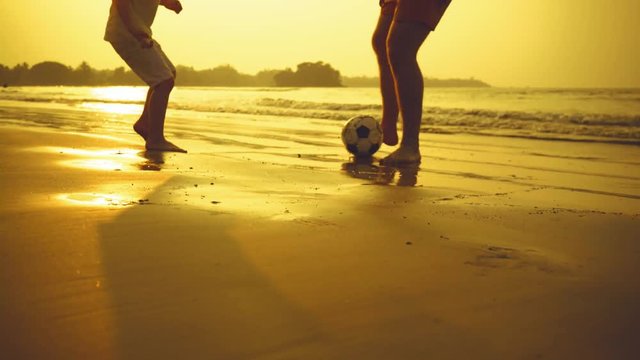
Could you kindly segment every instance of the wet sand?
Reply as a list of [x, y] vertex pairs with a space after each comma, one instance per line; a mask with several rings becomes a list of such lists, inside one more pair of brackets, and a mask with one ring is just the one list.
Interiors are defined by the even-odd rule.
[[0, 346], [7, 359], [498, 359], [632, 359], [640, 357], [640, 241], [640, 151], [637, 147], [453, 135], [424, 134], [425, 162], [417, 169], [386, 169], [370, 164], [349, 162], [338, 143], [316, 144], [312, 135], [294, 131], [290, 135], [307, 144], [298, 152], [278, 139], [252, 146], [239, 142], [237, 133], [224, 143], [180, 138], [178, 129], [172, 133], [177, 143], [190, 149], [190, 154], [146, 154], [134, 136], [103, 137], [55, 129], [0, 126], [0, 285]]

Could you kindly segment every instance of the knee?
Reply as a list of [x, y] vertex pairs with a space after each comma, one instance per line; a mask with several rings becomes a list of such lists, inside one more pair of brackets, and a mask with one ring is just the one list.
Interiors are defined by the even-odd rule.
[[154, 87], [154, 91], [166, 91], [168, 92], [172, 90], [175, 85], [175, 81], [174, 77], [169, 79], [165, 80], [158, 84]]
[[395, 23], [395, 26], [391, 29], [386, 43], [387, 51], [387, 55], [392, 68], [398, 69], [406, 67], [410, 68], [417, 66], [417, 58], [418, 52], [425, 40], [430, 30], [425, 24], [419, 23], [404, 23]]

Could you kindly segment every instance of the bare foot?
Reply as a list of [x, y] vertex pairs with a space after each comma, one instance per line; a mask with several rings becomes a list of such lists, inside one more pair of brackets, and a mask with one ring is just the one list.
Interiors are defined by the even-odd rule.
[[146, 124], [142, 117], [133, 125], [134, 132], [138, 133], [145, 141], [147, 138], [147, 133], [148, 133]]
[[383, 118], [381, 124], [382, 129], [383, 133], [383, 141], [386, 145], [393, 146], [398, 144], [397, 124], [397, 120], [387, 120]]
[[407, 164], [396, 167], [399, 173], [399, 177], [397, 183], [398, 186], [402, 186], [411, 187], [416, 185], [417, 181], [418, 173], [420, 169], [418, 163], [414, 163], [410, 164]]
[[157, 142], [152, 142], [147, 140], [145, 147], [148, 151], [153, 151], [174, 152], [187, 153], [187, 151], [166, 140], [164, 140]]
[[421, 155], [418, 149], [414, 149], [402, 146], [389, 155], [381, 160], [380, 163], [384, 165], [395, 165], [418, 164], [421, 162]]

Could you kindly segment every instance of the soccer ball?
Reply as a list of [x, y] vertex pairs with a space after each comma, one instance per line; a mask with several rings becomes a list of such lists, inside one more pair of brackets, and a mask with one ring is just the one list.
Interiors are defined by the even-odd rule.
[[378, 122], [372, 116], [357, 116], [347, 121], [342, 130], [342, 141], [348, 151], [357, 157], [367, 157], [372, 155], [381, 147], [382, 141], [382, 131]]

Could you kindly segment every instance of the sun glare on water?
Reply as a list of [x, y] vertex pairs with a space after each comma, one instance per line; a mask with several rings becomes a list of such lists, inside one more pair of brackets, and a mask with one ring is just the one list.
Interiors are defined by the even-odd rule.
[[131, 102], [144, 101], [146, 94], [146, 89], [142, 87], [104, 87], [100, 88], [95, 88], [91, 90], [91, 95], [96, 99], [105, 101], [122, 102]]
[[131, 104], [111, 103], [89, 102], [84, 102], [79, 106], [85, 109], [98, 111], [111, 114], [130, 115], [140, 113], [142, 110], [142, 105]]
[[90, 94], [92, 101], [86, 101], [81, 104], [80, 107], [91, 110], [96, 110], [102, 112], [114, 114], [121, 114], [126, 115], [140, 113], [142, 109], [143, 103], [146, 97], [146, 89], [142, 87], [105, 87], [101, 88], [95, 88], [91, 90]]

